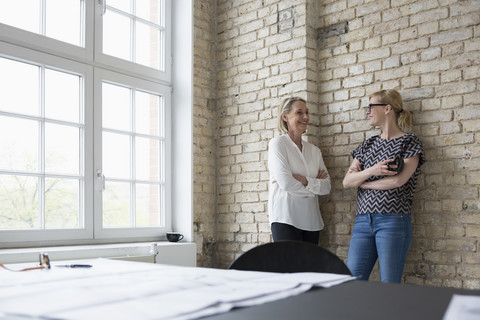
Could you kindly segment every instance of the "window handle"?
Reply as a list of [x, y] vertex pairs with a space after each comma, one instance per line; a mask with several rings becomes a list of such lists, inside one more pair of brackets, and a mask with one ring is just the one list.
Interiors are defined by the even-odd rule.
[[100, 187], [101, 185], [100, 191], [103, 192], [105, 191], [105, 176], [99, 169], [97, 172], [97, 179], [100, 183]]
[[98, 3], [102, 5], [102, 14], [101, 14], [102, 16], [105, 15], [106, 11], [107, 3], [106, 4], [107, 0], [98, 0]]

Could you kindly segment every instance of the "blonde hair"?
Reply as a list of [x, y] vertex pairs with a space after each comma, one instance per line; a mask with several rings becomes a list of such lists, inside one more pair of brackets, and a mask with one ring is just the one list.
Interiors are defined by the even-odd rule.
[[280, 110], [278, 114], [277, 122], [277, 126], [278, 130], [282, 133], [287, 133], [288, 131], [288, 127], [287, 123], [283, 120], [282, 115], [285, 114], [283, 113], [288, 114], [292, 109], [293, 104], [298, 101], [302, 102], [306, 104], [306, 100], [300, 97], [291, 97], [283, 100]]
[[403, 100], [399, 92], [395, 90], [391, 89], [377, 91], [369, 96], [370, 100], [373, 96], [379, 97], [380, 103], [388, 104], [391, 105], [395, 113], [398, 126], [405, 129], [412, 129], [412, 114], [410, 111], [403, 109]]

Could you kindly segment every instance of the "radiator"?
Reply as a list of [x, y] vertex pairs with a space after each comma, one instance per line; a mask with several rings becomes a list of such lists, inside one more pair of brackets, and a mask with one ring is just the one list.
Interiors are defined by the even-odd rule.
[[121, 260], [177, 265], [188, 266], [196, 266], [196, 243], [180, 242], [175, 243], [163, 242], [156, 243], [140, 243], [84, 246], [34, 248], [12, 249], [8, 249], [0, 250], [0, 263], [8, 264], [30, 262], [38, 262], [39, 253], [48, 253], [52, 262], [58, 261], [77, 259], [84, 259], [103, 258]]
[[127, 256], [115, 257], [111, 257], [108, 259], [119, 260], [130, 261], [143, 262], [152, 263], [156, 263], [156, 255], [147, 255], [145, 256]]

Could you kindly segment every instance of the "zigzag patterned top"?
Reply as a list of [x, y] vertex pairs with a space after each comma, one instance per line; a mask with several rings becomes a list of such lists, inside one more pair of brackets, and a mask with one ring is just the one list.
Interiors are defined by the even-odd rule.
[[[386, 190], [358, 189], [357, 198], [357, 215], [372, 213], [387, 213], [410, 214], [418, 175], [420, 170], [420, 166], [425, 162], [423, 148], [422, 144], [416, 135], [412, 134], [406, 134], [401, 137], [393, 139], [383, 139], [378, 135], [371, 137], [365, 141], [352, 152], [353, 157], [357, 159], [362, 166], [362, 170], [373, 166], [378, 162], [389, 159], [394, 159], [396, 155], [400, 155], [404, 159], [412, 157], [418, 154], [420, 157], [417, 168], [414, 173], [406, 183], [400, 187], [393, 189]], [[384, 176], [372, 176], [366, 181], [373, 181], [386, 177]]]

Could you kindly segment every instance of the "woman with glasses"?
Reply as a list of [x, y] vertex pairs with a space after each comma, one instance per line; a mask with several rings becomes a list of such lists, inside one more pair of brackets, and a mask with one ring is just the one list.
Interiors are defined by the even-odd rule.
[[330, 179], [319, 148], [303, 140], [302, 136], [307, 129], [309, 122], [308, 108], [304, 99], [297, 97], [284, 99], [278, 117], [278, 128], [283, 134], [274, 138], [269, 142], [268, 159], [268, 165], [270, 176], [268, 211], [272, 234], [274, 241], [293, 240], [310, 242], [318, 245], [320, 232], [324, 225], [320, 212], [317, 195], [329, 194], [331, 187]]
[[381, 134], [372, 136], [362, 143], [352, 152], [353, 160], [343, 181], [344, 188], [357, 188], [357, 202], [356, 217], [348, 253], [347, 264], [353, 275], [363, 280], [367, 280], [377, 260], [379, 264], [381, 282], [401, 282], [406, 257], [412, 241], [411, 212], [413, 198], [420, 167], [424, 162], [424, 153], [422, 145], [416, 135], [404, 132], [412, 127], [412, 114], [403, 108], [402, 96], [396, 90], [383, 90], [372, 94], [369, 98], [367, 113], [370, 125], [381, 128]]

